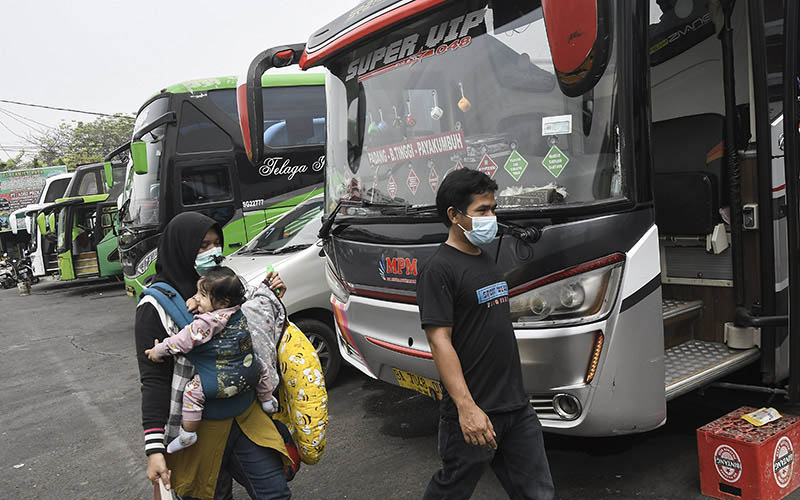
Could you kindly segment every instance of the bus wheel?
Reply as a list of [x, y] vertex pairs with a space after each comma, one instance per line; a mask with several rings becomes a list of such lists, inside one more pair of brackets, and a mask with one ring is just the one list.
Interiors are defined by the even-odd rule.
[[338, 347], [335, 332], [324, 322], [314, 319], [305, 318], [295, 321], [296, 326], [304, 333], [315, 349], [320, 359], [327, 387], [331, 387], [335, 381], [341, 365], [342, 360]]

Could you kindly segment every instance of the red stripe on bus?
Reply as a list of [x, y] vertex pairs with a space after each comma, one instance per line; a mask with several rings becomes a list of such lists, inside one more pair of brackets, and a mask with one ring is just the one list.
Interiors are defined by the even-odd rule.
[[392, 351], [414, 357], [425, 359], [434, 359], [431, 353], [406, 347], [372, 338], [365, 335], [365, 339], [374, 344]]
[[447, 0], [417, 0], [412, 2], [373, 19], [334, 40], [313, 54], [304, 51], [298, 64], [301, 69], [307, 69], [333, 53], [386, 27], [441, 4]]

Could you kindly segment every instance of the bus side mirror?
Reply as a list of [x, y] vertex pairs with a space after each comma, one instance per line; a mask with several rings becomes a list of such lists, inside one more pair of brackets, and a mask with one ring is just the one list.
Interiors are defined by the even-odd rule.
[[609, 0], [542, 0], [543, 15], [553, 63], [561, 92], [569, 97], [578, 97], [594, 87], [603, 75], [611, 54], [610, 5]]
[[276, 67], [285, 67], [298, 63], [305, 49], [305, 44], [295, 44], [293, 45], [274, 47], [259, 54], [251, 63], [248, 70], [245, 82], [240, 82], [237, 91], [237, 104], [240, 126], [245, 149], [248, 157], [253, 165], [262, 161], [264, 154], [264, 120], [262, 86], [262, 77], [267, 70]]
[[46, 217], [44, 213], [39, 213], [36, 217], [36, 221], [40, 234], [44, 235], [47, 234], [48, 230], [47, 231]]
[[133, 167], [135, 174], [141, 175], [147, 173], [148, 171], [146, 143], [141, 141], [131, 142], [130, 150], [133, 163]]
[[112, 166], [111, 162], [107, 161], [104, 164], [104, 171], [105, 181], [106, 185], [109, 190], [113, 188], [114, 182], [113, 177]]

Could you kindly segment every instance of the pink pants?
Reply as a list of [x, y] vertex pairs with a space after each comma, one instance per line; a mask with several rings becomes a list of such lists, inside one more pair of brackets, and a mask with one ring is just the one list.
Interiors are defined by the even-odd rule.
[[[183, 401], [182, 417], [184, 421], [196, 422], [201, 420], [206, 399], [203, 390], [200, 375], [196, 374], [187, 384], [184, 390]], [[272, 397], [272, 391], [266, 373], [260, 379], [255, 391], [260, 402], [270, 401]]]

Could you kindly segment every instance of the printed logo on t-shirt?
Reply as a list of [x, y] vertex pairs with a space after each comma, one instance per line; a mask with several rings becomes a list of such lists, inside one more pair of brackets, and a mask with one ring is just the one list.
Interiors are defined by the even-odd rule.
[[487, 307], [491, 307], [498, 304], [508, 302], [508, 288], [507, 283], [503, 281], [482, 288], [476, 291], [479, 304], [487, 304]]

